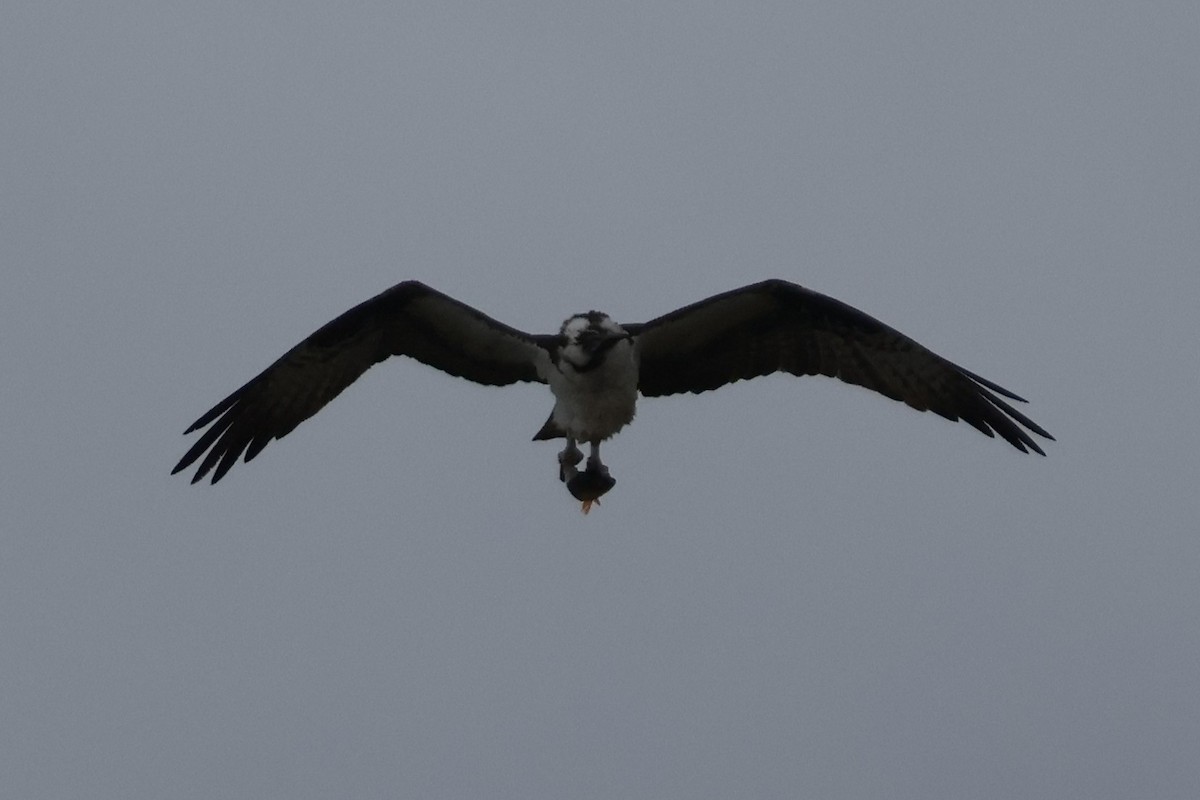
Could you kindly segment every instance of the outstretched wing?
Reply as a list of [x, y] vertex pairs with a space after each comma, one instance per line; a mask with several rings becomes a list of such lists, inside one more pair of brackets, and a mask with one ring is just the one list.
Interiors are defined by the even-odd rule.
[[372, 366], [392, 355], [406, 355], [448, 373], [482, 384], [500, 386], [520, 381], [544, 382], [537, 369], [556, 337], [531, 335], [502, 324], [479, 311], [413, 280], [403, 282], [345, 312], [296, 345], [268, 368], [209, 410], [184, 432], [189, 434], [211, 424], [172, 470], [174, 475], [202, 457], [193, 484], [212, 471], [213, 484], [222, 478], [244, 452], [248, 463], [272, 440], [281, 438], [321, 409]]
[[825, 375], [867, 388], [921, 411], [931, 411], [951, 420], [963, 420], [990, 437], [996, 433], [1019, 450], [1045, 453], [1028, 432], [1053, 440], [1050, 434], [997, 395], [1025, 403], [1023, 398], [935, 354], [903, 334], [847, 304], [786, 281], [770, 280], [708, 298], [643, 324], [623, 325], [637, 341], [640, 355], [640, 392], [647, 397], [711, 390], [732, 382], [782, 371], [797, 375]]

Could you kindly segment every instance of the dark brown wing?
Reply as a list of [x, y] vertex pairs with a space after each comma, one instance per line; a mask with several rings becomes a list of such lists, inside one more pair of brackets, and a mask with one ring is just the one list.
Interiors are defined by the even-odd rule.
[[174, 475], [202, 457], [193, 484], [213, 470], [212, 483], [221, 479], [244, 451], [248, 463], [272, 440], [281, 438], [318, 411], [374, 365], [393, 355], [406, 355], [448, 373], [482, 384], [500, 386], [520, 381], [543, 382], [536, 366], [556, 337], [530, 335], [507, 326], [466, 305], [420, 283], [407, 280], [343, 313], [298, 344], [257, 376], [209, 410], [184, 432], [189, 434], [211, 424], [172, 470]]
[[921, 411], [931, 411], [951, 420], [963, 420], [990, 437], [997, 433], [1019, 450], [1045, 453], [1025, 429], [1050, 440], [1052, 436], [997, 395], [1025, 403], [1023, 398], [942, 358], [901, 333], [847, 304], [783, 280], [770, 280], [711, 297], [640, 325], [623, 325], [637, 341], [641, 360], [639, 389], [645, 397], [705, 391], [733, 382], [782, 371], [797, 375], [827, 375], [877, 392]]

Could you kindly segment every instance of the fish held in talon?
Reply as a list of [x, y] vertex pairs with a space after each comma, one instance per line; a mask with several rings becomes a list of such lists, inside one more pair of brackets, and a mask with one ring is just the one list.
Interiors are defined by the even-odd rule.
[[599, 499], [614, 487], [616, 482], [611, 476], [607, 468], [589, 463], [588, 467], [583, 472], [579, 472], [567, 481], [567, 488], [571, 495], [582, 503], [582, 511], [585, 515], [589, 513], [593, 504], [599, 506]]

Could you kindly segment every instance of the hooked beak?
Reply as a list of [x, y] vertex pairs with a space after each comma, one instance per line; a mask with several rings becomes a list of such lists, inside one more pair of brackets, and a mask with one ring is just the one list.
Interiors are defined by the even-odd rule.
[[597, 340], [595, 345], [592, 349], [592, 353], [599, 353], [606, 352], [618, 343], [622, 341], [632, 341], [632, 335], [627, 332], [616, 333], [606, 332], [601, 338]]

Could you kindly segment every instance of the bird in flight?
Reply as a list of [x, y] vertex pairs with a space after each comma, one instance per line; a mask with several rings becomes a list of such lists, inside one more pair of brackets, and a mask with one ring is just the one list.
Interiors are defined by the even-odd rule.
[[[718, 294], [643, 323], [621, 324], [595, 310], [566, 318], [557, 334], [530, 334], [508, 326], [463, 303], [416, 281], [405, 281], [360, 304], [327, 323], [196, 420], [184, 434], [205, 430], [172, 470], [173, 475], [199, 461], [192, 484], [210, 474], [215, 485], [241, 457], [251, 462], [271, 440], [282, 438], [340, 394], [371, 367], [393, 355], [406, 355], [449, 374], [494, 387], [526, 382], [547, 384], [554, 398], [553, 410], [533, 440], [565, 438], [565, 447], [558, 455], [559, 478], [586, 511], [616, 484], [600, 457], [600, 445], [633, 420], [638, 395], [652, 397], [709, 391], [737, 381], [780, 372], [834, 377], [951, 420], [962, 420], [991, 438], [997, 434], [1020, 451], [1046, 455], [1030, 433], [1053, 441], [1054, 437], [1003, 399], [1027, 402], [1016, 394], [941, 357], [896, 330], [843, 302], [777, 278]], [[577, 468], [584, 458], [580, 443], [589, 447], [584, 471]]]

